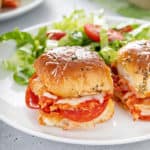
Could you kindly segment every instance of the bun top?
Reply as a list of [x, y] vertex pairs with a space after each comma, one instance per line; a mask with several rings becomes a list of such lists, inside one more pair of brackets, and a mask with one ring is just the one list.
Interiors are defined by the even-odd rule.
[[142, 98], [145, 97], [149, 97], [150, 95], [150, 41], [146, 40], [141, 40], [139, 41], [135, 41], [128, 44], [122, 48], [121, 49], [119, 52], [118, 60], [117, 62], [117, 66], [119, 74], [129, 81], [130, 85], [134, 88], [137, 93], [138, 96]]
[[34, 66], [37, 74], [43, 84], [47, 87], [48, 91], [58, 96], [63, 97], [75, 97], [87, 95], [95, 94], [99, 93], [103, 91], [110, 93], [114, 92], [113, 91], [113, 82], [112, 82], [110, 70], [98, 55], [96, 52], [90, 51], [89, 52], [88, 48], [79, 47], [73, 46], [75, 47], [60, 47], [54, 48], [50, 50], [46, 53], [40, 56], [35, 62]]

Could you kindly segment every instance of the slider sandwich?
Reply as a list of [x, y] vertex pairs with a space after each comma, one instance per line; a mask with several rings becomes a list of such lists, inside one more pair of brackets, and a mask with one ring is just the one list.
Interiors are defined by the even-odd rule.
[[112, 116], [114, 112], [114, 104], [112, 100], [113, 92], [113, 82], [110, 70], [96, 52], [90, 51], [86, 48], [80, 47], [58, 47], [50, 50], [46, 53], [41, 55], [34, 63], [35, 73], [31, 78], [28, 86], [26, 92], [26, 102], [27, 106], [31, 108], [35, 108], [39, 110], [39, 123], [45, 125], [52, 126], [56, 126], [65, 129], [83, 128], [87, 128], [95, 126], [95, 124], [109, 120]]
[[135, 41], [127, 44], [127, 45], [120, 49], [118, 59], [114, 66], [114, 75], [113, 75], [115, 91], [115, 96], [117, 99], [117, 101], [121, 102], [125, 108], [127, 108], [132, 115], [135, 121], [136, 120], [138, 119], [150, 121], [150, 41], [146, 40], [141, 40], [139, 41]]

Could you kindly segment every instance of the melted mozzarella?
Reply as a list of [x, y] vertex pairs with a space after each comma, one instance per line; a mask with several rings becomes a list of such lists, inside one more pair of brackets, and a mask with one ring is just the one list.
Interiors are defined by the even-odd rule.
[[53, 100], [57, 99], [57, 96], [50, 94], [52, 93], [46, 92], [42, 95], [45, 97], [52, 99], [55, 99]]
[[77, 105], [83, 102], [88, 101], [94, 99], [98, 100], [100, 103], [103, 103], [104, 99], [104, 94], [98, 94], [98, 95], [84, 96], [85, 97], [76, 98], [66, 99], [62, 99], [56, 102], [56, 104], [64, 104]]
[[134, 94], [133, 92], [128, 92], [121, 98], [124, 100], [128, 99], [128, 98]]
[[147, 109], [143, 110], [142, 109], [141, 114], [143, 116], [150, 116], [150, 110], [145, 110]]
[[138, 104], [136, 104], [135, 107], [141, 111], [141, 115], [144, 116], [150, 116], [150, 105]]

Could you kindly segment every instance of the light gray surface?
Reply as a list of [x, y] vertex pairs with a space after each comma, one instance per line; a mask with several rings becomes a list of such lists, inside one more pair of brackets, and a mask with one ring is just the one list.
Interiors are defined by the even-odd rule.
[[[131, 144], [112, 146], [86, 146], [74, 145], [58, 143], [46, 140], [29, 135], [23, 133], [9, 126], [2, 122], [0, 122], [0, 150], [43, 150], [41, 149], [47, 150], [51, 149], [56, 150], [76, 150], [74, 149], [83, 150], [132, 150], [150, 150], [150, 141], [141, 142], [137, 143]], [[45, 0], [45, 1], [42, 5], [35, 9], [23, 15], [4, 22], [0, 22], [0, 33], [2, 33], [11, 30], [16, 27], [18, 27], [21, 29], [25, 28], [41, 23], [50, 21], [59, 18], [63, 14], [69, 13], [72, 9], [77, 8], [84, 8], [88, 11], [96, 10], [103, 6], [101, 6], [95, 3], [94, 4], [94, 0]], [[108, 10], [106, 10], [106, 14], [112, 14], [110, 15], [114, 14]], [[120, 132], [122, 131], [117, 131]]]
[[87, 146], [75, 145], [59, 143], [54, 142], [39, 138], [25, 134], [15, 129], [10, 127], [4, 123], [0, 122], [0, 150], [150, 150], [150, 141], [141, 142], [133, 144], [129, 144], [112, 146]]

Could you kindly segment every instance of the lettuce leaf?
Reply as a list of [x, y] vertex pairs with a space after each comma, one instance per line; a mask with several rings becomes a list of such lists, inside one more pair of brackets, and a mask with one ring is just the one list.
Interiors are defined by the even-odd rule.
[[148, 23], [143, 25], [142, 25], [131, 32], [130, 35], [134, 38], [132, 39], [139, 40], [145, 39], [149, 40], [150, 38], [150, 23]]
[[106, 64], [110, 64], [115, 61], [116, 61], [118, 54], [119, 53], [112, 48], [108, 46], [109, 47], [105, 47], [102, 49], [101, 50], [99, 53], [102, 58], [103, 58], [106, 63]]
[[52, 26], [53, 29], [61, 30], [67, 33], [67, 35], [58, 42], [58, 45], [61, 46], [67, 46], [65, 45], [72, 46], [79, 45], [81, 46], [89, 44], [91, 41], [86, 35], [84, 32], [84, 28], [83, 28], [86, 23], [93, 23], [94, 21], [94, 14], [90, 13], [89, 15], [86, 14], [84, 10], [75, 10], [68, 16], [64, 16], [62, 20], [58, 22], [53, 23]]
[[27, 32], [23, 32], [18, 29], [16, 29], [10, 32], [0, 35], [0, 42], [2, 42], [10, 40], [14, 40], [16, 43], [16, 50], [14, 54], [8, 60], [4, 60], [2, 64], [5, 69], [13, 72], [13, 77], [15, 81], [19, 84], [24, 85], [28, 83], [29, 76], [30, 78], [34, 72], [33, 64], [35, 59], [39, 56], [45, 51], [47, 38], [46, 36], [47, 28], [45, 27], [41, 27], [43, 28], [40, 28], [37, 35], [35, 36], [34, 36]]
[[65, 32], [81, 31], [83, 31], [83, 28], [84, 24], [89, 23], [93, 23], [94, 19], [94, 14], [90, 13], [88, 16], [83, 9], [80, 10], [75, 10], [68, 16], [64, 16], [62, 20], [58, 22], [54, 22], [52, 25], [52, 28], [64, 31]]

